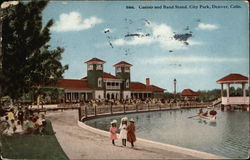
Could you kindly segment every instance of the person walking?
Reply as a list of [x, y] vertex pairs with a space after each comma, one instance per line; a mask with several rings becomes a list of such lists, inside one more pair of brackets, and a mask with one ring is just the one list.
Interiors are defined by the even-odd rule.
[[131, 146], [133, 149], [134, 145], [135, 140], [136, 142], [135, 129], [134, 120], [132, 119], [130, 119], [130, 123], [127, 128], [127, 141], [131, 143]]
[[20, 107], [17, 115], [17, 118], [20, 122], [22, 127], [23, 127], [24, 115], [24, 113]]
[[112, 144], [115, 145], [115, 140], [117, 140], [117, 133], [116, 135], [117, 129], [116, 125], [117, 121], [115, 120], [114, 119], [111, 123], [111, 126], [109, 130], [110, 132], [110, 139], [112, 140]]
[[127, 126], [128, 118], [127, 117], [123, 117], [121, 120], [120, 127], [119, 126], [120, 132], [119, 138], [122, 139], [122, 145], [125, 146], [126, 146], [127, 134]]

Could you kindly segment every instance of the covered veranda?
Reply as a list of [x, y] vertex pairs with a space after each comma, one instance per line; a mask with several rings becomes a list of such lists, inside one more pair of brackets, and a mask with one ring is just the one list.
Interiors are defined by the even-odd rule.
[[92, 91], [76, 90], [66, 90], [64, 94], [64, 102], [69, 103], [75, 103], [84, 102], [89, 100], [92, 99]]
[[153, 96], [152, 92], [142, 92], [136, 91], [138, 92], [131, 92], [131, 97], [134, 99], [140, 99], [153, 98]]

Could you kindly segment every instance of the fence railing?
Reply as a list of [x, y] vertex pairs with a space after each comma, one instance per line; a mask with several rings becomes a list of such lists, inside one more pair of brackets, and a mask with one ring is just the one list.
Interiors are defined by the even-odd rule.
[[98, 105], [91, 106], [85, 105], [81, 105], [79, 109], [79, 120], [83, 120], [87, 118], [92, 117], [103, 115], [113, 115], [117, 114], [134, 113], [140, 112], [155, 111], [165, 110], [176, 109], [197, 108], [206, 107], [210, 104], [202, 103], [204, 104], [196, 104], [185, 106], [186, 105], [179, 106], [181, 105], [165, 104], [144, 104], [124, 105], [125, 104], [117, 105], [106, 105], [96, 106]]

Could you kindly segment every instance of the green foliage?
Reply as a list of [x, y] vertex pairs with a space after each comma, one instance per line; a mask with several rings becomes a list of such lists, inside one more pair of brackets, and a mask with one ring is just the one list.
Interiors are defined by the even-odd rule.
[[[42, 98], [44, 103], [60, 103], [60, 99], [63, 99], [64, 94], [64, 90], [59, 88], [42, 88], [41, 91]], [[48, 99], [46, 98], [51, 97]]]
[[56, 136], [52, 133], [54, 132], [50, 121], [46, 120], [47, 124], [45, 129], [47, 134], [45, 135], [25, 135], [15, 134], [11, 136], [1, 136], [1, 141], [3, 146], [2, 149], [2, 156], [7, 159], [35, 159], [60, 160], [67, 160], [69, 159], [62, 149], [56, 138]]
[[210, 102], [215, 100], [221, 97], [221, 90], [219, 89], [212, 89], [214, 90], [202, 91], [198, 91], [199, 95], [199, 100], [205, 102]]
[[[205, 102], [210, 102], [215, 100], [221, 97], [221, 90], [219, 89], [212, 89], [214, 90], [204, 91], [198, 91], [199, 95], [199, 99]], [[243, 96], [243, 92], [241, 87], [236, 88], [234, 87], [230, 87], [230, 97], [239, 96]], [[226, 96], [226, 92], [227, 92], [225, 88], [223, 91], [223, 96]], [[246, 90], [246, 96], [249, 96], [249, 92], [250, 91]]]
[[169, 92], [165, 92], [164, 94], [164, 98], [168, 99], [172, 99], [177, 98], [175, 99], [180, 99], [180, 95], [178, 92], [175, 96], [174, 94]]
[[48, 44], [50, 37], [50, 28], [53, 24], [53, 19], [49, 20], [45, 26], [43, 26], [42, 19], [42, 12], [47, 5], [49, 1], [45, 0], [38, 1], [34, 0], [28, 3], [21, 3], [3, 10], [5, 17], [3, 23], [3, 73], [5, 77], [3, 88], [5, 95], [8, 95], [15, 100], [19, 98], [25, 93], [27, 93], [32, 90], [35, 91], [39, 90], [43, 86], [52, 85], [56, 83], [58, 79], [62, 78], [62, 75], [68, 66], [63, 66], [60, 61], [64, 49], [59, 47], [55, 49], [51, 50]]
[[[212, 89], [214, 90], [202, 91], [198, 91], [199, 94], [198, 101], [208, 102], [213, 101], [216, 99], [221, 97], [221, 94], [220, 89]], [[168, 99], [172, 99], [174, 98], [174, 94], [172, 93], [166, 92], [165, 94], [165, 98]], [[177, 101], [179, 99], [181, 99], [180, 93], [177, 93], [176, 96]]]

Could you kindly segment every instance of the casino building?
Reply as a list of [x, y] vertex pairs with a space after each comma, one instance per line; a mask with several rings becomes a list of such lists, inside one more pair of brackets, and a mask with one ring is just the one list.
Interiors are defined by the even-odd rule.
[[82, 102], [87, 100], [96, 99], [123, 99], [136, 98], [145, 99], [149, 97], [152, 98], [162, 98], [165, 89], [150, 84], [150, 79], [146, 77], [146, 84], [139, 82], [131, 82], [131, 78], [130, 69], [132, 65], [126, 62], [122, 61], [114, 65], [115, 69], [115, 75], [110, 74], [103, 71], [103, 67], [106, 62], [97, 58], [93, 58], [85, 62], [87, 65], [87, 76], [80, 79], [63, 79], [59, 80], [58, 84], [58, 88], [64, 89], [64, 102]]

